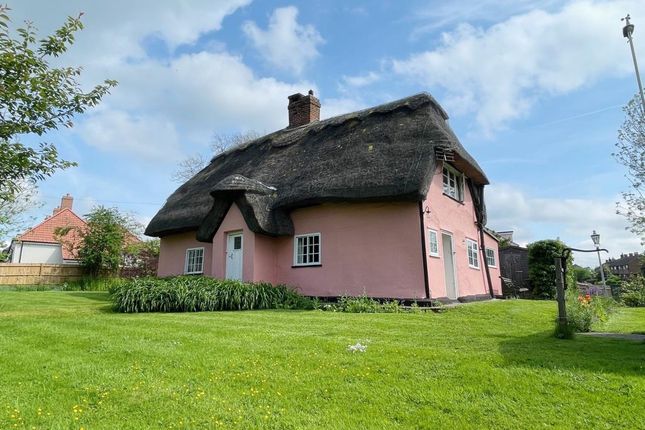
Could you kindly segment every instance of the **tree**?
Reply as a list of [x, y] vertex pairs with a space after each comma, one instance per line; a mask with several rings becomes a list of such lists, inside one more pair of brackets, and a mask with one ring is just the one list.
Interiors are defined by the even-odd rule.
[[229, 149], [239, 147], [252, 140], [259, 138], [260, 134], [255, 131], [250, 131], [242, 133], [224, 134], [215, 133], [212, 138], [210, 148], [212, 154], [210, 158], [201, 154], [197, 154], [189, 157], [179, 162], [177, 170], [171, 174], [171, 178], [174, 182], [183, 183], [190, 179], [206, 166], [211, 158], [220, 154]]
[[53, 174], [56, 170], [74, 166], [75, 163], [61, 159], [55, 146], [49, 143], [41, 143], [35, 148], [23, 145], [17, 139], [19, 135], [32, 134], [41, 136], [62, 126], [71, 128], [73, 117], [96, 105], [117, 83], [108, 79], [87, 92], [83, 91], [78, 81], [81, 71], [80, 67], [51, 67], [49, 60], [64, 54], [73, 43], [75, 33], [83, 28], [80, 14], [77, 18], [70, 17], [55, 33], [37, 41], [35, 26], [28, 22], [25, 26], [15, 30], [16, 38], [12, 38], [9, 29], [9, 7], [0, 5], [0, 179], [0, 201], [9, 200], [18, 193], [26, 180], [35, 183]]
[[645, 197], [643, 193], [645, 189], [645, 115], [642, 110], [640, 96], [636, 95], [627, 105], [624, 109], [626, 118], [618, 132], [618, 141], [616, 145], [617, 151], [612, 154], [619, 162], [627, 168], [626, 176], [631, 186], [630, 190], [623, 193], [624, 205], [619, 205], [617, 213], [625, 215], [631, 225], [631, 231], [640, 236], [642, 241], [645, 242]]
[[158, 264], [158, 259], [160, 251], [160, 239], [152, 239], [144, 241], [138, 242], [127, 245], [125, 251], [125, 259], [128, 263], [121, 269], [121, 276], [130, 278], [135, 277], [156, 276]]
[[[82, 265], [91, 276], [113, 276], [117, 274], [123, 261], [126, 250], [129, 243], [128, 239], [140, 226], [130, 217], [122, 214], [115, 208], [106, 208], [102, 206], [97, 206], [85, 218], [87, 226], [83, 228], [76, 228], [72, 227], [57, 229], [56, 234], [61, 242], [80, 259]], [[65, 237], [69, 235], [72, 231], [76, 232], [81, 239], [79, 248], [75, 249], [70, 241], [65, 242]]]
[[573, 269], [575, 278], [577, 282], [587, 282], [591, 283], [595, 282], [596, 276], [596, 272], [592, 269], [588, 267], [582, 267], [577, 265], [573, 265]]
[[[541, 240], [528, 245], [529, 280], [532, 288], [532, 293], [536, 298], [547, 299], [551, 299], [555, 297], [556, 293], [555, 280], [556, 278], [555, 257], [560, 256], [566, 245], [562, 242], [558, 240]], [[573, 270], [573, 257], [569, 256], [566, 265], [567, 276], [565, 280], [567, 288], [575, 288], [575, 274]]]
[[24, 230], [29, 222], [33, 221], [33, 217], [25, 217], [24, 214], [30, 209], [38, 207], [43, 205], [38, 200], [37, 190], [32, 184], [23, 182], [18, 188], [18, 192], [6, 199], [0, 199], [0, 239], [4, 238], [10, 233], [14, 233], [20, 230]]

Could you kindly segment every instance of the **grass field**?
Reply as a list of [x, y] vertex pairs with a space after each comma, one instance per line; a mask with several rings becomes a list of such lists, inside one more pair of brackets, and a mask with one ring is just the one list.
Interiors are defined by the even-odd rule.
[[[105, 293], [0, 292], [0, 428], [75, 429], [214, 428], [273, 429], [526, 428], [645, 428], [645, 344], [622, 340], [580, 337], [570, 341], [552, 338], [554, 302], [500, 301], [467, 305], [439, 314], [347, 314], [312, 311], [260, 311], [178, 314], [112, 314]], [[616, 331], [645, 331], [645, 309], [620, 309], [613, 322], [602, 327]], [[350, 353], [346, 347], [359, 341], [368, 345], [366, 353]]]

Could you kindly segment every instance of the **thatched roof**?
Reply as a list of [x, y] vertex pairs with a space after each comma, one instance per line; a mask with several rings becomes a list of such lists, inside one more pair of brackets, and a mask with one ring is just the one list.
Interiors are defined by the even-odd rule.
[[410, 97], [364, 110], [310, 123], [299, 127], [282, 129], [216, 156], [210, 164], [174, 192], [148, 225], [145, 234], [152, 236], [162, 236], [178, 232], [198, 229], [198, 240], [210, 241], [233, 202], [237, 203], [250, 229], [254, 232], [277, 236], [294, 234], [289, 212], [294, 208], [336, 201], [420, 201], [425, 198], [438, 158], [443, 156], [468, 176], [477, 193], [477, 207], [484, 215], [483, 186], [489, 182], [478, 164], [465, 150], [447, 123], [447, 114], [428, 93], [421, 93]]

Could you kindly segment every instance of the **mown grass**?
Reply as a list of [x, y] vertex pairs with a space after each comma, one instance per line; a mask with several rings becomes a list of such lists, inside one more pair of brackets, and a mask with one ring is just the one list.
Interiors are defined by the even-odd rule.
[[[297, 429], [470, 428], [642, 428], [645, 421], [645, 345], [630, 341], [584, 337], [561, 341], [552, 337], [555, 303], [514, 300], [466, 305], [440, 314], [358, 314], [279, 310], [238, 312], [129, 314], [113, 313], [105, 293], [63, 292], [0, 292], [0, 428], [50, 429], [179, 428]], [[365, 353], [349, 353], [346, 346], [359, 342], [369, 345]], [[632, 317], [642, 321], [644, 309], [635, 309]]]

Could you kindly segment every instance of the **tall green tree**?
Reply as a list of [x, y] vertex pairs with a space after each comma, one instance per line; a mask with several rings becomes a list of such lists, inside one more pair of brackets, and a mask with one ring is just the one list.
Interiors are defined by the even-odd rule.
[[641, 241], [645, 242], [645, 121], [645, 115], [641, 101], [640, 96], [636, 95], [627, 105], [624, 109], [625, 115], [625, 120], [618, 132], [618, 141], [616, 145], [616, 151], [613, 155], [627, 170], [626, 177], [630, 183], [630, 189], [623, 193], [624, 204], [619, 205], [618, 213], [625, 215], [630, 223], [632, 232], [641, 236]]
[[[102, 206], [97, 206], [85, 218], [87, 226], [83, 228], [70, 227], [57, 229], [56, 234], [61, 242], [78, 257], [88, 274], [95, 277], [104, 276], [113, 276], [117, 275], [127, 253], [128, 247], [131, 243], [130, 238], [140, 227], [132, 218], [121, 213], [115, 208], [106, 208]], [[81, 239], [78, 249], [72, 247], [79, 242], [65, 239], [73, 233]]]
[[55, 145], [43, 142], [33, 148], [19, 142], [20, 135], [34, 134], [40, 136], [60, 127], [71, 127], [73, 117], [98, 104], [103, 96], [116, 85], [116, 81], [107, 80], [87, 92], [83, 91], [78, 80], [81, 74], [81, 67], [52, 67], [48, 61], [64, 54], [74, 42], [75, 33], [83, 28], [81, 17], [69, 17], [65, 23], [51, 35], [38, 40], [35, 27], [30, 22], [10, 32], [9, 7], [0, 5], [0, 179], [0, 201], [9, 199], [16, 195], [24, 181], [36, 182], [50, 176], [57, 170], [75, 165], [75, 163], [61, 159]]
[[[536, 298], [547, 299], [555, 298], [556, 294], [555, 278], [556, 279], [555, 257], [561, 256], [566, 245], [562, 242], [558, 240], [542, 240], [528, 244], [528, 254], [529, 278], [532, 293]], [[567, 288], [575, 288], [575, 273], [573, 269], [573, 257], [569, 256], [566, 265], [567, 276], [565, 280]]]

